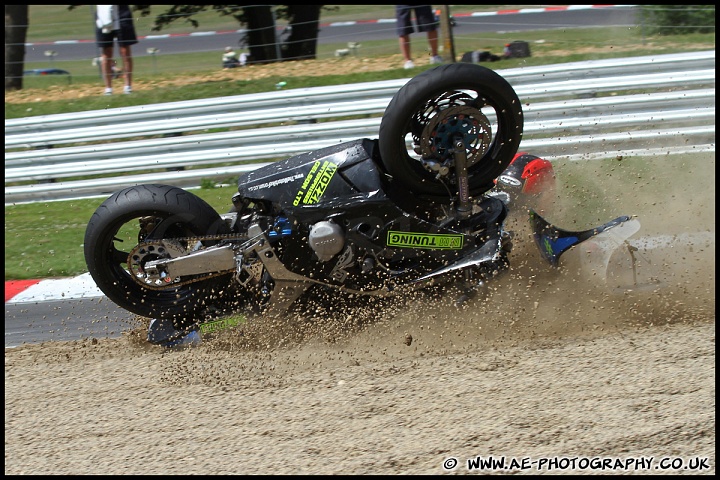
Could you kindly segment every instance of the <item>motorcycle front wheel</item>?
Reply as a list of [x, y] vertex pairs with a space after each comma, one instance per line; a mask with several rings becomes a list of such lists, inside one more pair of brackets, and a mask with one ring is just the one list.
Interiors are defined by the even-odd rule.
[[453, 196], [458, 191], [458, 179], [453, 155], [458, 139], [462, 139], [467, 159], [468, 184], [471, 195], [478, 195], [493, 187], [493, 180], [502, 173], [511, 162], [519, 147], [523, 131], [523, 116], [521, 104], [512, 86], [501, 76], [489, 68], [470, 63], [454, 63], [436, 67], [414, 77], [396, 92], [384, 113], [379, 130], [379, 148], [383, 164], [392, 178], [416, 195]]
[[[169, 286], [162, 289], [150, 289], [137, 278], [137, 270], [143, 268], [139, 261], [131, 266], [130, 255], [138, 244], [156, 239], [177, 239], [177, 245], [182, 248], [193, 248], [193, 245], [181, 245], [184, 238], [229, 233], [229, 229], [215, 210], [202, 199], [180, 188], [155, 184], [129, 187], [114, 194], [102, 203], [93, 214], [87, 226], [84, 241], [85, 260], [90, 273], [100, 290], [112, 301], [122, 308], [143, 317], [171, 319], [175, 328], [180, 329], [198, 321], [204, 312], [216, 309], [225, 302], [232, 277], [228, 274], [175, 287]], [[145, 254], [143, 262], [163, 257], [159, 254]], [[135, 268], [135, 278], [131, 272]]]

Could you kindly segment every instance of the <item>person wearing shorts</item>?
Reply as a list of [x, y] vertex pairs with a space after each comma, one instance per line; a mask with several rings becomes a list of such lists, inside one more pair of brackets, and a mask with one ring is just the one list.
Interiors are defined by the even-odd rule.
[[128, 94], [132, 92], [132, 82], [133, 64], [131, 46], [138, 43], [131, 10], [128, 5], [96, 5], [96, 42], [101, 51], [101, 70], [105, 88], [105, 95], [112, 95], [112, 86], [113, 72], [112, 68], [113, 60], [114, 42], [117, 41], [120, 55], [123, 63], [124, 93]]
[[416, 31], [411, 18], [414, 10], [415, 18], [415, 23], [419, 32], [426, 32], [431, 53], [430, 64], [437, 64], [442, 63], [442, 59], [438, 54], [438, 36], [437, 27], [438, 23], [430, 5], [421, 5], [417, 6], [409, 5], [396, 5], [396, 29], [399, 37], [400, 49], [404, 59], [404, 68], [409, 69], [415, 66], [411, 56], [410, 35]]

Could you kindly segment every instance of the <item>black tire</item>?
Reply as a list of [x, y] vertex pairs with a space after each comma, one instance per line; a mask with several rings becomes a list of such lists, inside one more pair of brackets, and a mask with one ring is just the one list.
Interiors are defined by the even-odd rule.
[[91, 218], [86, 229], [84, 244], [85, 261], [92, 277], [101, 291], [118, 306], [143, 317], [172, 319], [176, 329], [184, 328], [200, 320], [204, 312], [217, 309], [218, 305], [226, 301], [227, 292], [231, 279], [229, 274], [167, 290], [155, 290], [147, 288], [132, 278], [127, 269], [128, 255], [141, 239], [139, 219], [145, 217], [154, 217], [160, 220], [153, 231], [152, 238], [172, 238], [229, 233], [229, 229], [215, 210], [202, 199], [186, 191], [176, 187], [155, 184], [129, 187], [114, 194], [100, 205]]
[[[492, 188], [494, 179], [509, 165], [518, 149], [523, 131], [523, 116], [521, 103], [511, 85], [502, 77], [491, 69], [475, 64], [456, 63], [439, 66], [426, 71], [409, 80], [394, 96], [385, 111], [379, 130], [379, 148], [383, 164], [392, 178], [415, 194], [437, 196], [454, 195], [457, 190], [457, 180], [454, 174], [451, 151], [453, 134], [462, 133], [468, 160], [469, 187], [471, 195], [478, 195]], [[445, 167], [444, 171], [429, 171], [422, 160], [434, 162], [437, 168]], [[412, 157], [408, 152], [408, 142], [416, 152]]]

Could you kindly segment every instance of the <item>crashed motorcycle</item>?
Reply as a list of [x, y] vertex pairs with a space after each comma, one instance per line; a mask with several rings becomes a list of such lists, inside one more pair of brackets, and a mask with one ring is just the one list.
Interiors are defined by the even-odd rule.
[[[461, 303], [509, 268], [513, 233], [504, 229], [510, 206], [553, 186], [554, 177], [551, 163], [528, 153], [518, 152], [523, 132], [522, 105], [510, 84], [493, 70], [475, 64], [459, 63], [435, 67], [409, 80], [392, 98], [382, 117], [377, 140], [364, 138], [297, 155], [241, 175], [229, 212], [221, 214], [191, 192], [170, 185], [150, 184], [128, 187], [112, 195], [99, 206], [88, 223], [83, 246], [89, 272], [101, 291], [121, 308], [151, 320], [147, 341], [166, 346], [176, 345], [193, 333], [212, 331], [231, 312], [250, 311], [263, 315], [280, 314], [303, 295], [320, 289], [370, 296], [400, 295], [424, 287], [457, 287]], [[575, 232], [554, 227], [531, 208], [529, 212], [535, 239], [544, 258], [557, 267], [560, 255], [575, 245], [631, 219], [624, 215], [592, 229]]]

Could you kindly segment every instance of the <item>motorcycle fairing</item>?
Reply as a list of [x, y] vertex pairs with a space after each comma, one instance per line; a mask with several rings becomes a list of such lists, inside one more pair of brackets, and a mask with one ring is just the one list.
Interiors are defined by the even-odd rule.
[[593, 237], [606, 230], [631, 220], [630, 216], [622, 216], [612, 220], [600, 226], [591, 229], [580, 231], [570, 231], [561, 229], [552, 225], [544, 219], [531, 208], [529, 214], [533, 232], [533, 237], [543, 257], [554, 267], [558, 266], [560, 256], [572, 247], [588, 239]]
[[478, 267], [482, 265], [489, 267], [488, 270], [499, 265], [504, 261], [501, 254], [502, 244], [499, 238], [496, 242], [488, 241], [478, 249], [470, 252], [465, 256], [453, 263], [431, 272], [416, 279], [413, 283], [421, 283], [434, 277], [446, 274], [455, 271], [459, 271], [471, 267]]
[[241, 196], [249, 199], [270, 201], [278, 204], [284, 208], [304, 208], [326, 199], [347, 197], [360, 192], [370, 193], [380, 189], [381, 175], [376, 166], [376, 162], [370, 161], [376, 153], [377, 141], [366, 139], [360, 139], [297, 155], [250, 172], [240, 178], [238, 182], [238, 191]]

